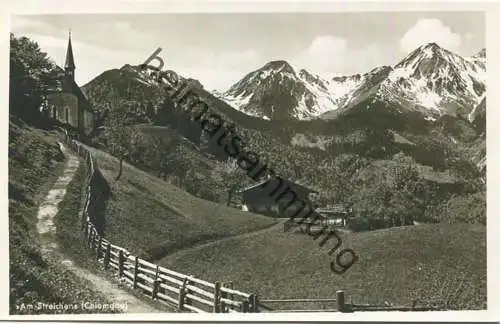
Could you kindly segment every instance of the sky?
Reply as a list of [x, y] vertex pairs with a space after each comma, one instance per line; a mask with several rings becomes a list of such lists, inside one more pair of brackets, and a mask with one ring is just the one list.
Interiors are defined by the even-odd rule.
[[155, 14], [94, 14], [20, 15], [11, 17], [11, 31], [17, 36], [27, 36], [38, 42], [41, 48], [60, 66], [64, 64], [69, 28], [71, 32], [76, 69], [75, 74], [77, 83], [82, 86], [106, 70], [121, 67], [126, 64], [139, 65], [159, 47], [163, 48], [159, 54], [165, 62], [164, 69], [171, 69], [184, 76], [197, 79], [209, 90], [224, 91], [247, 74], [273, 60], [285, 60], [298, 68], [304, 68], [325, 78], [367, 72], [380, 65], [394, 65], [420, 45], [433, 41], [441, 46], [462, 56], [472, 56], [485, 46], [485, 20], [483, 12], [457, 11], [415, 12], [357, 12], [304, 13], [177, 13]]

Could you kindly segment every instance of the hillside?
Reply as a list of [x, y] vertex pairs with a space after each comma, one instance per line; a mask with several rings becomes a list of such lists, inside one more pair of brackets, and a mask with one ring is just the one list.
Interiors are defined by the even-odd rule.
[[107, 153], [91, 148], [99, 167], [110, 186], [112, 194], [106, 205], [104, 234], [108, 239], [118, 245], [123, 246], [147, 259], [155, 260], [174, 251], [207, 241], [258, 230], [275, 224], [274, 219], [259, 215], [244, 212], [197, 198], [176, 187], [132, 166], [125, 164], [122, 178], [118, 181], [114, 181], [118, 168], [118, 161]]
[[[336, 275], [328, 268], [333, 257], [328, 257], [329, 243], [320, 249], [317, 243], [307, 236], [299, 233], [284, 233], [281, 227], [249, 237], [238, 237], [214, 242], [171, 254], [160, 261], [163, 266], [183, 269], [195, 275], [202, 275], [209, 280], [233, 281], [235, 285], [247, 291], [256, 291], [260, 299], [317, 298], [334, 298], [335, 290], [345, 290], [348, 300], [358, 303], [405, 305], [411, 306], [413, 302], [418, 300], [417, 305], [435, 306], [444, 309], [484, 309], [486, 305], [486, 243], [484, 226], [458, 225], [443, 225], [439, 224], [397, 228], [361, 233], [341, 233], [344, 244], [359, 253], [360, 260], [342, 276]], [[285, 307], [298, 309], [312, 305], [285, 305]], [[324, 308], [333, 307], [325, 303]], [[275, 276], [268, 276], [278, 270]], [[191, 260], [199, 260], [195, 265]]]
[[41, 309], [16, 308], [16, 306], [44, 303], [63, 303], [68, 304], [79, 303], [83, 300], [92, 300], [98, 302], [107, 303], [106, 297], [89, 289], [88, 282], [78, 278], [56, 259], [42, 255], [36, 227], [38, 206], [61, 172], [65, 164], [65, 160], [57, 144], [59, 139], [57, 131], [46, 131], [28, 126], [20, 120], [11, 116], [9, 123], [9, 239], [10, 314], [17, 314], [60, 313], [65, 311], [53, 311]]

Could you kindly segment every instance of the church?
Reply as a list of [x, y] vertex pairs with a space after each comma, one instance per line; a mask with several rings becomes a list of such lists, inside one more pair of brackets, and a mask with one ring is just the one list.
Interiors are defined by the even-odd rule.
[[64, 69], [61, 73], [60, 85], [47, 96], [48, 110], [50, 117], [58, 121], [69, 128], [75, 130], [81, 135], [88, 136], [94, 131], [95, 125], [95, 114], [89, 102], [75, 81], [75, 66], [70, 31], [69, 36]]

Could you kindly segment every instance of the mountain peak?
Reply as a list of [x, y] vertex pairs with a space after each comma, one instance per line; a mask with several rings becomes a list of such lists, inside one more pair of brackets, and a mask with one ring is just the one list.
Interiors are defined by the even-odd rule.
[[262, 69], [267, 70], [269, 69], [293, 73], [296, 71], [294, 69], [287, 61], [283, 60], [275, 60], [269, 62], [265, 65], [264, 65]]
[[441, 47], [435, 42], [430, 42], [422, 45], [413, 51], [405, 58], [396, 65], [395, 68], [408, 67], [412, 66], [414, 68], [418, 65], [423, 62], [429, 63], [429, 59], [432, 63], [430, 64], [441, 64], [445, 61], [449, 59], [450, 56], [456, 56], [454, 54]]
[[441, 49], [439, 48], [441, 48], [438, 44], [434, 42], [432, 42], [422, 45], [423, 48]]
[[474, 55], [473, 57], [484, 58], [486, 58], [486, 49], [484, 48], [482, 48], [479, 52]]
[[420, 53], [425, 56], [430, 57], [437, 55], [441, 55], [447, 52], [449, 52], [448, 51], [440, 46], [436, 43], [435, 42], [431, 42], [426, 44], [425, 44], [416, 49], [415, 52]]

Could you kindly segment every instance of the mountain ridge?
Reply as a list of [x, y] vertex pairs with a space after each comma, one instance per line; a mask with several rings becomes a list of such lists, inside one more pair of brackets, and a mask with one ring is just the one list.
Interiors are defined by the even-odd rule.
[[486, 49], [482, 49], [470, 57], [462, 57], [441, 47], [435, 43], [429, 43], [420, 46], [393, 66], [379, 66], [366, 73], [360, 73], [347, 76], [337, 76], [327, 79], [303, 69], [299, 69], [284, 60], [276, 60], [268, 62], [258, 69], [250, 72], [224, 92], [213, 92], [216, 96], [246, 114], [266, 119], [293, 119], [306, 120], [318, 118], [335, 118], [366, 98], [372, 96], [374, 100], [387, 100], [403, 107], [423, 113], [427, 118], [434, 119], [443, 114], [468, 114], [479, 103], [485, 92]]

